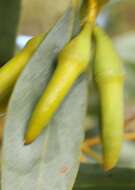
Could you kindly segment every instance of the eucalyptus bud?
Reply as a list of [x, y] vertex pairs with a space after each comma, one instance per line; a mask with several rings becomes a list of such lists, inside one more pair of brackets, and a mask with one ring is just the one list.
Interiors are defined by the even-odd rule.
[[94, 35], [96, 42], [96, 50], [94, 70], [94, 75], [97, 86], [97, 87], [99, 94], [101, 109], [101, 128], [103, 147], [103, 158], [104, 170], [108, 170], [114, 167], [118, 161], [122, 145], [123, 137], [124, 115], [123, 97], [124, 77], [124, 71], [122, 63], [113, 45], [111, 40], [100, 27], [95, 27], [94, 30]]
[[29, 144], [30, 143], [38, 137], [41, 132], [47, 125], [52, 118], [55, 113], [60, 106], [63, 101], [65, 97], [69, 92], [76, 80], [86, 69], [90, 60], [91, 54], [91, 25], [90, 23], [86, 23], [83, 28], [79, 35], [66, 45], [64, 49], [60, 52], [58, 60], [58, 64], [53, 76], [49, 83], [47, 87], [44, 91], [33, 112], [30, 120], [28, 126], [28, 130], [26, 131], [25, 138], [25, 144]]
[[6, 97], [10, 95], [15, 84], [20, 74], [34, 53], [41, 42], [43, 38], [43, 35], [42, 35], [32, 38], [20, 52], [6, 64], [1, 68], [0, 69], [0, 101], [1, 101]]

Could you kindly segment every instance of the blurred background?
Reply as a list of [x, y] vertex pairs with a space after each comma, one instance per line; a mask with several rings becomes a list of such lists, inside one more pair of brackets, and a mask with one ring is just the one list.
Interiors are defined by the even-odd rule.
[[[135, 133], [135, 0], [111, 0], [109, 4], [105, 6], [97, 20], [98, 24], [102, 26], [112, 38], [115, 45], [123, 61], [125, 68], [126, 75], [125, 80], [126, 80], [125, 91], [125, 123], [126, 127], [125, 129], [125, 133], [130, 132]], [[47, 32], [64, 12], [68, 5], [70, 0], [22, 0], [21, 8], [21, 12], [18, 30], [17, 46], [21, 47], [25, 44], [29, 37], [43, 32]], [[99, 126], [98, 117], [98, 110], [97, 95], [91, 78], [90, 76], [89, 83], [89, 92], [88, 113], [86, 119], [85, 125], [86, 133], [86, 138], [94, 137], [98, 137], [98, 124]], [[135, 142], [134, 144], [135, 137], [134, 136], [130, 139], [125, 141], [119, 164], [122, 166], [135, 167], [135, 159], [134, 161], [135, 153]], [[94, 146], [93, 150], [99, 154], [101, 146], [97, 145], [99, 146]], [[91, 158], [90, 162], [95, 162], [95, 160]], [[1, 127], [3, 121], [1, 119]]]
[[35, 35], [41, 32], [47, 32], [50, 27], [55, 23], [67, 7], [70, 1], [71, 0], [55, 0], [57, 1], [49, 0], [22, 0], [22, 9], [19, 28], [19, 33], [27, 35]]

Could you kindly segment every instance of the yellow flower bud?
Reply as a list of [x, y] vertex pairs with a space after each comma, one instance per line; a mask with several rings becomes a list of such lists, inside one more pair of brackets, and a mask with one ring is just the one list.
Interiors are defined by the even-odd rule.
[[60, 52], [58, 60], [58, 64], [56, 69], [52, 78], [35, 108], [31, 118], [28, 124], [28, 130], [26, 131], [25, 138], [25, 144], [29, 144], [30, 143], [38, 137], [41, 132], [47, 125], [52, 118], [55, 113], [60, 106], [65, 97], [68, 93], [76, 80], [86, 69], [90, 60], [91, 54], [91, 24], [87, 23], [89, 24], [85, 24], [82, 30], [78, 36], [73, 39], [70, 43], [66, 45], [64, 49]]
[[30, 59], [32, 55], [35, 51], [41, 42], [43, 38], [44, 35], [39, 35], [39, 36], [32, 38], [20, 52], [6, 64], [1, 68], [0, 69], [0, 101], [7, 96], [9, 96], [12, 91], [13, 88], [15, 83], [23, 69]]
[[101, 106], [101, 128], [103, 147], [103, 158], [104, 170], [108, 170], [114, 167], [118, 161], [122, 144], [123, 138], [124, 115], [123, 96], [124, 74], [123, 67], [120, 59], [114, 47], [113, 47], [111, 39], [109, 38], [101, 28], [97, 27], [95, 27], [94, 31], [94, 35], [96, 42], [96, 50], [94, 70], [94, 75], [96, 82], [100, 100]]

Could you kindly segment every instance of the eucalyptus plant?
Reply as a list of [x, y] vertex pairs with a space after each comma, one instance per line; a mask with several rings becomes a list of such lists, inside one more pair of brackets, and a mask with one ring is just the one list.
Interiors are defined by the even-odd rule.
[[[121, 151], [124, 137], [124, 86], [125, 76], [124, 65], [115, 48], [111, 39], [96, 22], [97, 17], [102, 9], [110, 0], [71, 0], [69, 7], [47, 34], [40, 34], [34, 37], [27, 43], [25, 47], [3, 66], [0, 69], [0, 113], [6, 113], [2, 153], [2, 190], [22, 190], [26, 189], [33, 190], [65, 190], [74, 189], [78, 190], [87, 188], [78, 186], [81, 179], [75, 183], [82, 157], [81, 149], [84, 139], [85, 131], [83, 127], [87, 108], [87, 103], [88, 75], [92, 76], [98, 96], [100, 115], [99, 113], [101, 142], [103, 147], [101, 163], [103, 167], [99, 173], [105, 175], [103, 170], [107, 171], [117, 166]], [[92, 170], [96, 166], [87, 167]], [[123, 172], [118, 169], [118, 172]]]

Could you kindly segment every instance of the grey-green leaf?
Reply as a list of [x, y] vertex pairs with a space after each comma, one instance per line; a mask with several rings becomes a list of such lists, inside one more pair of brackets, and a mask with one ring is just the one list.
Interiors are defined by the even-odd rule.
[[67, 190], [72, 189], [79, 167], [80, 147], [84, 136], [83, 127], [83, 122], [85, 114], [86, 102], [86, 81], [85, 76], [81, 76], [71, 91], [47, 128], [43, 132], [41, 136], [33, 143], [27, 146], [24, 146], [23, 139], [25, 130], [32, 111], [36, 103], [50, 79], [55, 68], [57, 54], [71, 38], [73, 26], [74, 11], [70, 8], [50, 32], [41, 44], [37, 51], [32, 58], [28, 65], [27, 65], [18, 81], [12, 95], [9, 106], [8, 111], [4, 136], [2, 156], [2, 190]]

